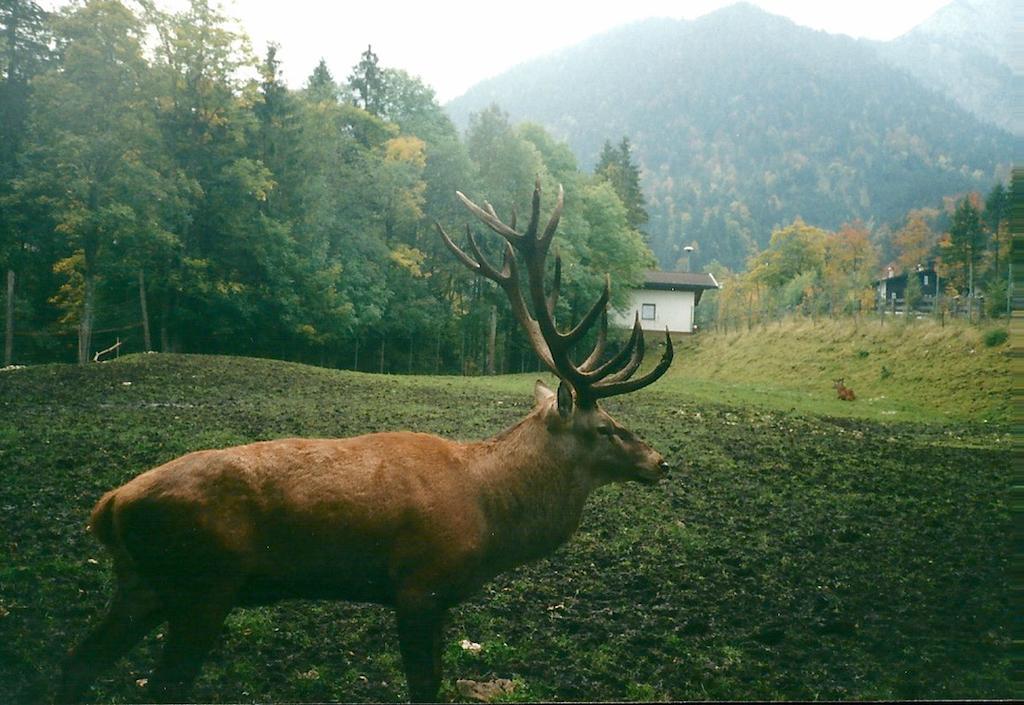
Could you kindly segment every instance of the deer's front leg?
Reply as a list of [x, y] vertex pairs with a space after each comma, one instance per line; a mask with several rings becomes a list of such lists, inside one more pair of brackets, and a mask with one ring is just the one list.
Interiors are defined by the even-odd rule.
[[445, 610], [435, 606], [418, 605], [398, 606], [396, 614], [400, 647], [411, 702], [437, 702], [442, 675], [441, 653], [442, 649], [442, 632], [445, 615]]

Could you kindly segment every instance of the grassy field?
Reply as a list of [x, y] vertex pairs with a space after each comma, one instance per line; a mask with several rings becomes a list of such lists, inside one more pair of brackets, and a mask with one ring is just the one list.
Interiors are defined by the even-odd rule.
[[[1008, 345], [989, 348], [964, 331], [940, 338], [932, 354], [943, 373], [911, 367], [895, 342], [872, 338], [820, 343], [817, 357], [801, 342], [773, 342], [768, 331], [686, 345], [669, 378], [646, 391], [609, 401], [608, 410], [659, 448], [674, 467], [671, 479], [653, 487], [605, 487], [592, 498], [577, 537], [551, 557], [497, 579], [453, 614], [446, 635], [445, 697], [458, 701], [455, 679], [512, 678], [515, 700], [1008, 698], [1020, 693], [1011, 680], [1012, 530], [1008, 493], [1013, 456], [1009, 419]], [[385, 429], [415, 429], [468, 439], [489, 436], [519, 419], [529, 409], [532, 375], [484, 379], [373, 376], [263, 360], [146, 354], [86, 367], [55, 365], [0, 372], [0, 703], [33, 703], [47, 699], [63, 653], [99, 615], [110, 593], [109, 559], [84, 529], [89, 509], [101, 493], [146, 469], [190, 450], [285, 436], [340, 436]], [[270, 608], [236, 610], [193, 695], [197, 701], [394, 701], [406, 697], [391, 613], [372, 606], [295, 601]], [[101, 703], [146, 700], [143, 686], [161, 642], [158, 630], [98, 683], [94, 695]], [[852, 404], [832, 401], [831, 378], [843, 375], [861, 398]], [[937, 378], [958, 394], [951, 402], [933, 388]], [[483, 645], [477, 653], [459, 648], [463, 638]]]
[[[1012, 410], [1008, 344], [989, 345], [1002, 336], [986, 341], [986, 335], [1006, 330], [995, 325], [980, 327], [949, 319], [944, 325], [932, 320], [880, 324], [877, 319], [825, 319], [793, 318], [727, 334], [704, 335], [684, 348], [671, 378], [673, 390], [703, 399], [829, 415], [840, 415], [887, 421], [923, 421], [976, 420], [982, 422], [1009, 422]], [[858, 396], [856, 404], [838, 401], [831, 382], [842, 377]]]

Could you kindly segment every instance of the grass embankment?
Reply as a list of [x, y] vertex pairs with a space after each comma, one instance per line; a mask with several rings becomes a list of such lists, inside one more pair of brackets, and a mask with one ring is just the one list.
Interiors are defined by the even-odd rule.
[[[704, 333], [680, 346], [679, 358], [668, 378], [671, 390], [710, 400], [811, 413], [897, 421], [953, 421], [1005, 422], [1011, 419], [1010, 345], [998, 336], [986, 342], [985, 337], [1000, 326], [979, 327], [951, 320], [944, 325], [932, 320], [879, 323], [878, 319], [844, 320], [793, 318], [731, 333]], [[853, 403], [838, 400], [832, 381], [839, 377], [857, 393]]]
[[[550, 558], [497, 579], [453, 614], [446, 635], [445, 696], [455, 698], [454, 679], [512, 678], [518, 686], [513, 698], [559, 700], [811, 698], [1007, 698], [1017, 693], [1010, 676], [1011, 520], [1006, 494], [1013, 447], [1007, 426], [962, 421], [922, 424], [812, 416], [759, 406], [711, 403], [698, 395], [724, 381], [720, 372], [700, 387], [682, 365], [669, 382], [607, 403], [608, 409], [662, 450], [676, 470], [671, 480], [654, 487], [607, 487], [594, 494], [577, 537]], [[400, 427], [474, 439], [497, 432], [525, 415], [531, 400], [530, 378], [477, 379], [380, 377], [250, 359], [152, 355], [85, 367], [52, 365], [0, 373], [0, 553], [0, 703], [36, 703], [50, 694], [62, 654], [98, 617], [112, 589], [108, 557], [83, 530], [90, 508], [102, 492], [153, 466], [190, 450], [283, 436], [339, 436]], [[197, 701], [394, 701], [406, 695], [391, 613], [375, 606], [291, 601], [272, 608], [236, 610], [193, 695]], [[162, 640], [158, 629], [98, 683], [94, 695], [101, 703], [147, 700], [142, 682], [152, 667]], [[709, 347], [687, 355], [705, 372], [713, 355]], [[458, 647], [463, 638], [483, 644], [478, 654]], [[855, 371], [840, 371], [851, 385], [860, 385]]]

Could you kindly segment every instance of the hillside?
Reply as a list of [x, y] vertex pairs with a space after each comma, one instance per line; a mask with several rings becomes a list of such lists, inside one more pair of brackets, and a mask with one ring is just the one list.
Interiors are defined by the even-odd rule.
[[571, 145], [583, 164], [592, 164], [605, 140], [629, 136], [641, 168], [651, 219], [645, 230], [663, 267], [673, 267], [683, 244], [696, 244], [694, 266], [701, 267], [714, 260], [739, 269], [752, 249], [765, 246], [772, 228], [798, 217], [829, 229], [856, 218], [878, 222], [896, 221], [910, 208], [936, 204], [941, 197], [971, 189], [986, 190], [1008, 169], [1015, 143], [1009, 134], [982, 123], [965, 110], [880, 57], [871, 45], [845, 37], [810, 30], [746, 4], [738, 4], [692, 21], [654, 19], [623, 27], [552, 55], [525, 64], [477, 86], [446, 107], [459, 125], [466, 125], [470, 114], [496, 102], [515, 120], [538, 121]]
[[[890, 421], [970, 421], [990, 424], [1010, 421], [1012, 411], [1010, 361], [1011, 348], [1003, 337], [985, 337], [992, 330], [950, 321], [944, 326], [934, 321], [917, 321], [911, 325], [889, 322], [881, 325], [876, 319], [817, 320], [794, 318], [748, 330], [701, 334], [680, 351], [679, 360], [669, 378], [676, 392], [711, 400]], [[858, 395], [854, 402], [839, 401], [831, 383], [839, 377]]]

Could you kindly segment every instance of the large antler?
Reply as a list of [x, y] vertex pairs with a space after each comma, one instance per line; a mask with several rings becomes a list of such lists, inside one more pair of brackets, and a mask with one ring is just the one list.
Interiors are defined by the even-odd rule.
[[[502, 267], [499, 271], [487, 262], [468, 224], [467, 233], [472, 256], [467, 254], [453, 242], [440, 224], [435, 224], [445, 244], [469, 269], [494, 281], [505, 291], [515, 316], [527, 333], [536, 352], [552, 372], [573, 388], [578, 406], [592, 406], [598, 399], [634, 391], [654, 382], [666, 372], [673, 360], [673, 347], [667, 329], [664, 354], [656, 367], [640, 378], [632, 379], [644, 356], [644, 341], [639, 316], [635, 319], [632, 334], [626, 346], [610, 359], [600, 365], [607, 337], [607, 307], [610, 296], [610, 277], [606, 276], [604, 288], [600, 297], [576, 326], [564, 333], [558, 331], [554, 318], [561, 280], [561, 260], [555, 255], [553, 284], [550, 293], [545, 294], [545, 260], [560, 219], [564, 200], [563, 188], [559, 186], [557, 202], [545, 228], [539, 233], [541, 189], [539, 177], [533, 195], [530, 221], [525, 232], [517, 231], [514, 211], [509, 225], [501, 221], [490, 204], [485, 201], [483, 209], [460, 192], [456, 194], [466, 208], [506, 241]], [[578, 365], [571, 362], [572, 347], [582, 340], [595, 323], [599, 323], [596, 345], [584, 361]], [[517, 254], [525, 265], [530, 303], [528, 307], [521, 289]]]

